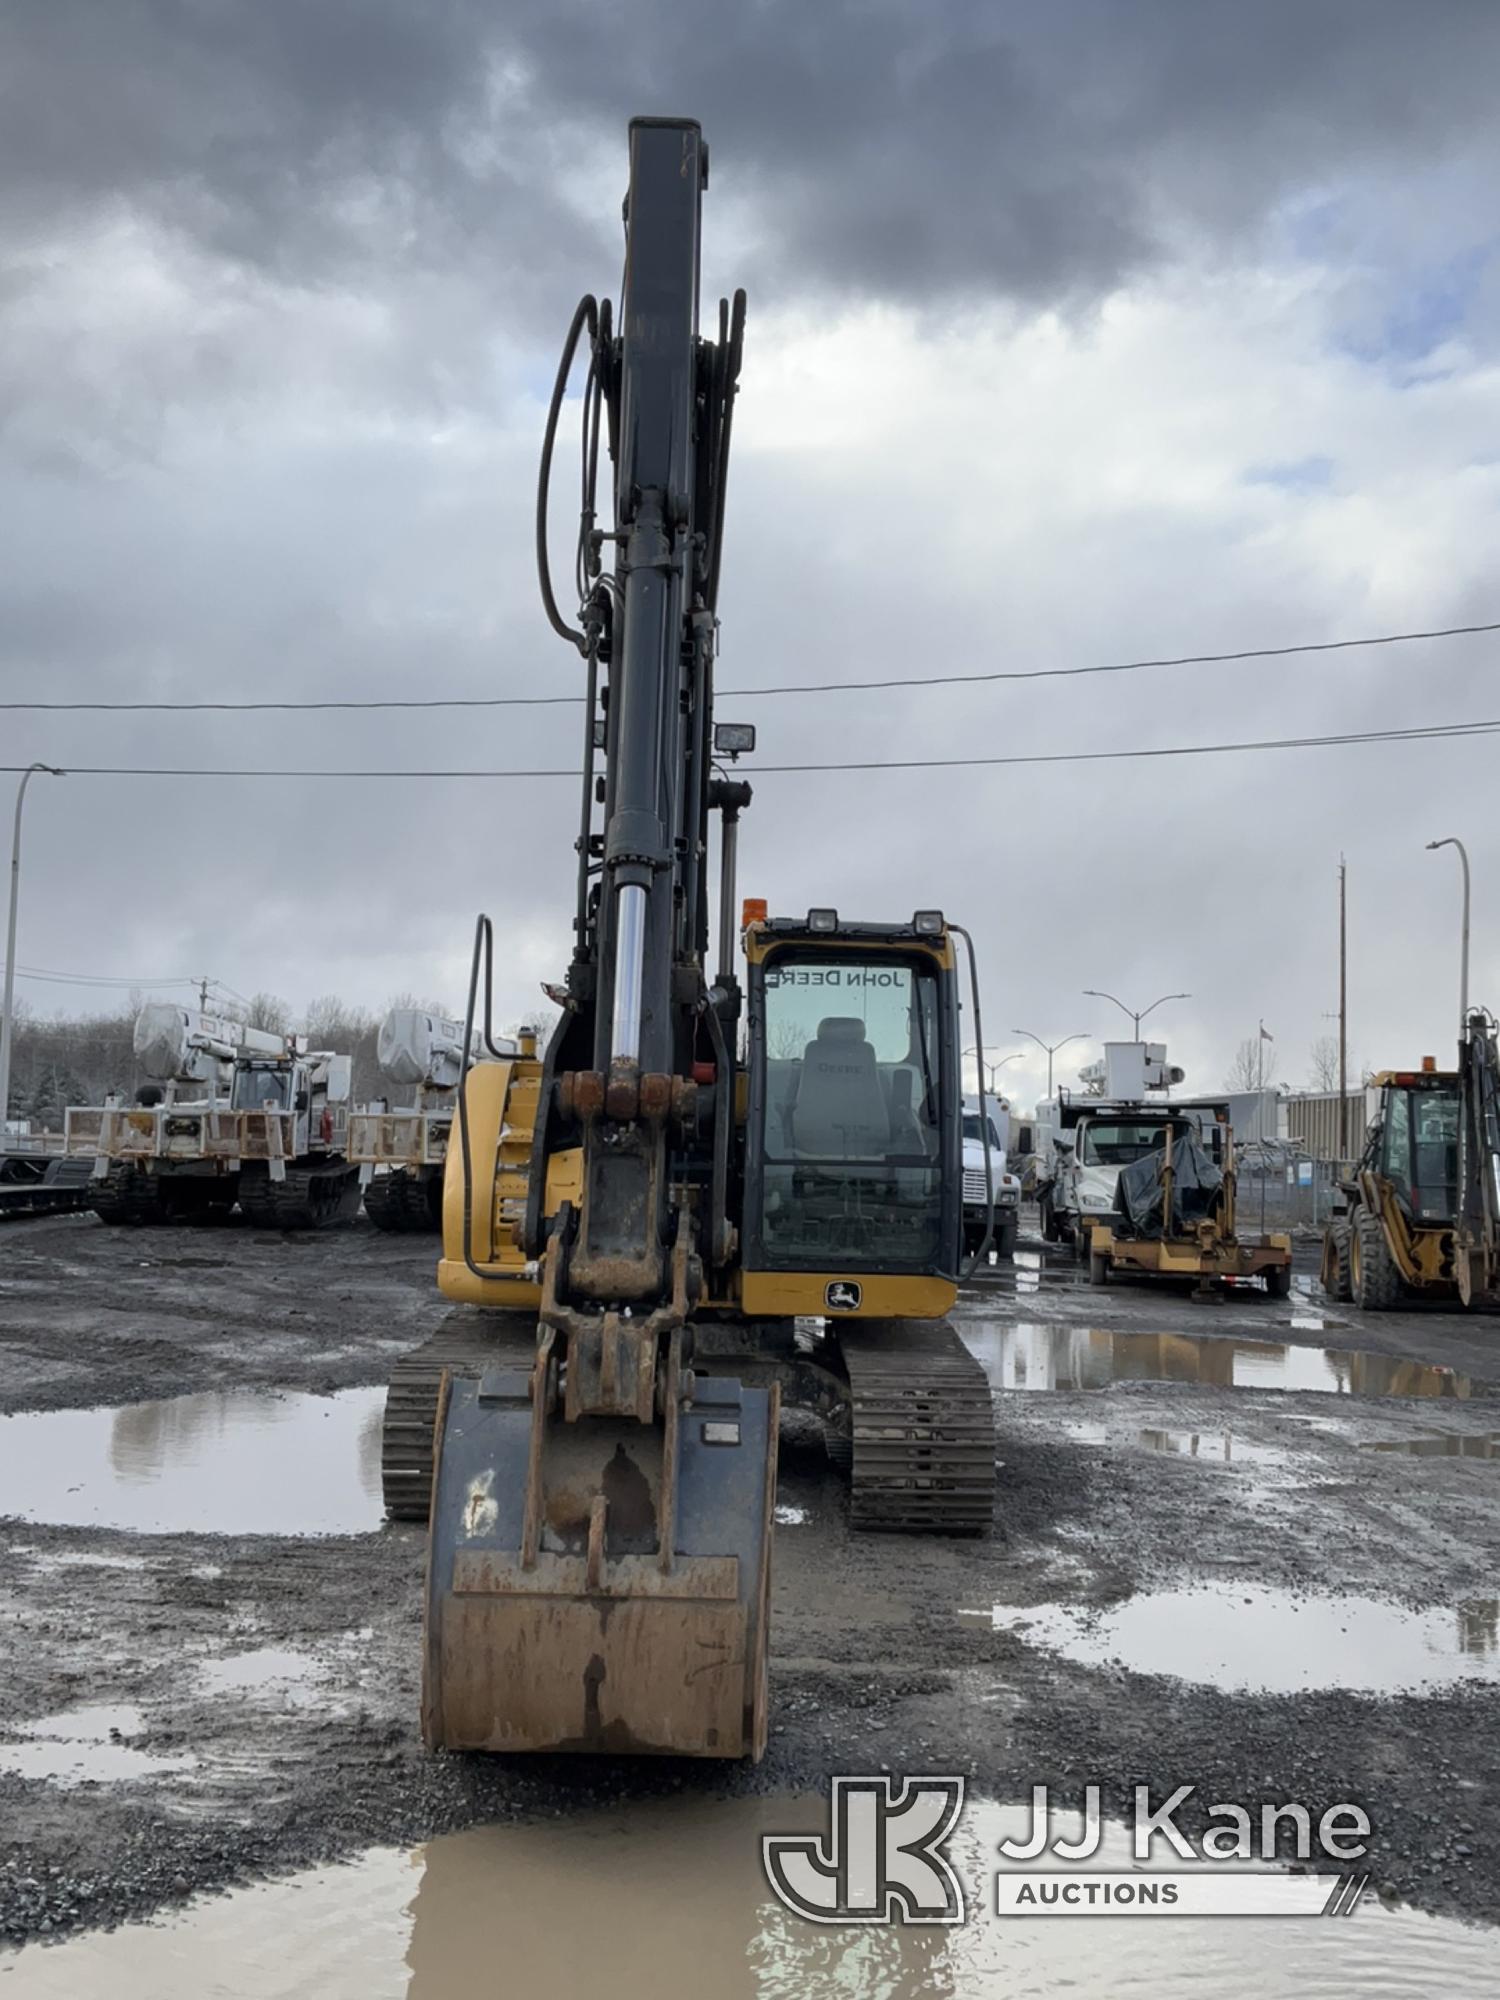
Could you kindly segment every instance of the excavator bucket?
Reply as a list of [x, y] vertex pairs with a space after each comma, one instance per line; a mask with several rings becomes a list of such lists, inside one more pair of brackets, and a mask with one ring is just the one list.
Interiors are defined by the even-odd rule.
[[429, 1748], [502, 1752], [570, 1750], [759, 1759], [765, 1745], [770, 1544], [774, 1495], [778, 1391], [700, 1377], [664, 1422], [612, 1417], [566, 1421], [558, 1406], [544, 1341], [534, 1366], [495, 1366], [480, 1376], [447, 1375], [438, 1408], [427, 1587], [423, 1691], [423, 1735]]

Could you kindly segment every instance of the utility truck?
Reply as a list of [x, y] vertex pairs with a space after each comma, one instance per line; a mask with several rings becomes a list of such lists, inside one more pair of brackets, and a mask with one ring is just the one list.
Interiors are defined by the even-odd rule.
[[1004, 1100], [986, 1095], [983, 1101], [977, 1096], [965, 1096], [963, 1103], [962, 1156], [963, 1188], [962, 1212], [965, 1248], [971, 1256], [981, 1248], [987, 1237], [998, 1258], [1012, 1258], [1018, 1237], [1021, 1188], [1019, 1177], [1008, 1170], [1010, 1111]]
[[287, 1046], [283, 1035], [250, 1028], [234, 1018], [168, 1002], [149, 1002], [138, 1012], [133, 1031], [133, 1052], [147, 1079], [130, 1103], [114, 1092], [100, 1106], [70, 1106], [65, 1113], [65, 1151], [71, 1158], [92, 1157], [89, 1203], [105, 1223], [135, 1225], [227, 1215], [237, 1203], [240, 1164], [237, 1125], [229, 1105], [236, 1061], [243, 1053], [277, 1054]]
[[[388, 1099], [367, 1105], [350, 1116], [348, 1158], [357, 1166], [366, 1215], [377, 1228], [390, 1232], [434, 1231], [441, 1228], [444, 1165], [453, 1120], [456, 1092], [465, 1064], [464, 1024], [427, 1008], [392, 1008], [381, 1024], [377, 1040], [377, 1061], [391, 1084], [413, 1091], [413, 1104], [395, 1107]], [[515, 1042], [496, 1040], [499, 1055], [535, 1057], [535, 1031], [524, 1027]], [[467, 1052], [470, 1062], [484, 1053], [476, 1042]]]
[[227, 1217], [237, 1202], [250, 1220], [273, 1227], [309, 1228], [348, 1218], [359, 1208], [358, 1178], [344, 1155], [350, 1082], [348, 1056], [308, 1051], [300, 1039], [174, 1003], [150, 1002], [137, 1015], [133, 1037], [134, 1055], [149, 1079], [129, 1105], [116, 1093], [101, 1106], [70, 1107], [65, 1116], [65, 1150], [72, 1157], [93, 1155], [89, 1203], [108, 1224], [134, 1225]]

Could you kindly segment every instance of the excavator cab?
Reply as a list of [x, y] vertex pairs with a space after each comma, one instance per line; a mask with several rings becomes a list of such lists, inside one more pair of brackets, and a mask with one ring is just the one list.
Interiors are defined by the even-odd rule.
[[910, 923], [839, 925], [836, 912], [812, 910], [805, 919], [763, 920], [747, 927], [749, 1077], [741, 1296], [746, 1312], [758, 1314], [861, 1312], [941, 1316], [954, 1301], [961, 1233], [961, 1093], [953, 948], [940, 912], [920, 912]]

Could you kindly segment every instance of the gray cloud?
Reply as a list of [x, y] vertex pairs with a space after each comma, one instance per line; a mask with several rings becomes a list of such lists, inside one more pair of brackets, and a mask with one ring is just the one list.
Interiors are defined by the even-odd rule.
[[524, 298], [542, 273], [577, 268], [583, 237], [610, 239], [612, 216], [577, 217], [561, 191], [573, 149], [644, 107], [700, 115], [738, 191], [751, 189], [764, 237], [757, 263], [771, 287], [829, 285], [919, 300], [997, 293], [1030, 301], [1087, 298], [1183, 248], [1183, 234], [1251, 229], [1288, 193], [1388, 166], [1435, 173], [1469, 150], [1476, 194], [1494, 175], [1492, 84], [1500, 54], [1500, 14], [1483, 0], [1414, 8], [1402, 0], [1353, 0], [1309, 8], [1299, 0], [1146, 0], [1001, 7], [985, 0], [931, 9], [882, 0], [600, 6], [591, 1], [319, 0], [77, 0], [7, 9], [0, 55], [7, 86], [0, 173], [14, 220], [125, 199], [221, 255], [304, 281], [331, 283], [362, 269], [401, 275], [475, 257]]
[[[615, 279], [626, 117], [644, 109], [701, 116], [715, 154], [708, 251], [754, 305], [727, 556], [725, 682], [788, 682], [1299, 638], [1487, 614], [1497, 438], [1486, 406], [1423, 389], [1397, 414], [1352, 380], [1385, 347], [1405, 366], [1445, 329], [1489, 337], [1483, 266], [1497, 162], [1491, 102], [1500, 15], [1490, 4], [1035, 0], [1030, 5], [754, 4], [275, 0], [20, 0], [0, 17], [0, 227], [4, 678], [50, 696], [500, 693], [568, 687], [576, 666], [536, 609], [527, 524], [542, 392], [572, 299]], [[1014, 1020], [1050, 1035], [1107, 1023], [1077, 989], [1194, 990], [1182, 1050], [1201, 1084], [1263, 1013], [1297, 1074], [1330, 999], [1330, 876], [1340, 843], [1352, 849], [1361, 1047], [1447, 1017], [1451, 914], [1421, 843], [1488, 747], [1423, 746], [1286, 758], [899, 780], [764, 778], [745, 837], [745, 886], [790, 909], [824, 894], [865, 915], [941, 900], [982, 938], [992, 1041]], [[21, 962], [102, 971], [203, 970], [302, 1000], [335, 986], [372, 1005], [401, 987], [460, 994], [474, 907], [501, 921], [503, 1011], [514, 1015], [566, 958], [575, 806], [571, 787], [146, 785], [74, 779], [32, 792]], [[983, 693], [752, 704], [766, 758], [1050, 750], [1486, 713], [1490, 654], [1388, 657]], [[571, 711], [421, 718], [0, 718], [9, 761], [328, 765], [570, 762], [576, 729]], [[777, 340], [863, 298], [929, 307], [908, 350], [872, 363], [865, 320], [828, 369], [869, 372], [872, 431], [908, 392], [932, 415], [857, 462], [860, 423], [821, 445], [815, 394], [778, 430]], [[1023, 334], [1050, 307], [1078, 315], [1142, 276], [1199, 288], [1232, 271], [1230, 310], [1203, 313], [1159, 366], [1147, 340], [1095, 382], [1088, 339], [1064, 353], [965, 344], [992, 321]], [[1245, 360], [1276, 346], [1296, 288], [1251, 299], [1255, 278], [1307, 252], [1331, 301], [1264, 371], [1209, 365], [1253, 309]], [[942, 402], [921, 364], [953, 332], [955, 365], [988, 368], [979, 428], [963, 393]], [[995, 375], [1029, 363], [1052, 422], [1027, 434]], [[1249, 475], [1319, 459], [1329, 470], [1306, 492]], [[1400, 965], [1374, 883], [1402, 883]], [[1166, 876], [1166, 916], [1144, 925], [1130, 894]], [[1180, 438], [1222, 424], [1196, 457]], [[1478, 881], [1498, 879], [1478, 833]]]

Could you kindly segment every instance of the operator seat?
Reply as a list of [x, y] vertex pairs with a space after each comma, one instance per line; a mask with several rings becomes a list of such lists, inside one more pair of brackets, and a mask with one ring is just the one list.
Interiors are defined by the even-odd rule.
[[804, 1158], [883, 1158], [890, 1144], [890, 1113], [873, 1049], [865, 1037], [862, 1019], [830, 1016], [820, 1022], [817, 1037], [805, 1047], [791, 1120], [795, 1153]]

